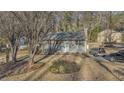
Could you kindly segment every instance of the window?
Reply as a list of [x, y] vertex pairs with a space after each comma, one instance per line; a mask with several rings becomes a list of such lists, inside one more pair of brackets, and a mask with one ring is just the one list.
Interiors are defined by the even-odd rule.
[[76, 45], [83, 45], [83, 41], [75, 41]]
[[78, 45], [80, 43], [77, 41], [75, 41], [76, 45]]

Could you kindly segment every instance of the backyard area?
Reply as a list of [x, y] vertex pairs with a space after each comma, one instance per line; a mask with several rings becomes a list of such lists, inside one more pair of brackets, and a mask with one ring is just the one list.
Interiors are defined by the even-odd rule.
[[124, 80], [124, 29], [123, 24], [124, 16], [124, 12], [102, 11], [60, 11], [62, 12], [54, 11], [4, 11], [0, 13], [0, 80], [9, 81], [17, 80], [18, 81], [77, 81], [82, 81], [89, 80], [93, 81], [114, 80]]
[[[1, 77], [1, 80], [18, 80], [16, 81], [25, 80], [36, 80], [53, 81], [70, 81], [75, 80], [73, 81], [88, 80], [120, 80], [124, 80], [124, 64], [122, 63], [103, 62], [98, 62], [87, 56], [82, 55], [78, 54], [71, 54], [69, 55], [51, 55], [38, 62], [31, 68], [29, 72], [26, 72], [25, 68], [24, 70], [24, 65], [25, 67], [26, 63], [17, 63], [16, 67], [11, 67], [10, 70], [7, 66], [6, 68], [10, 71], [7, 71], [7, 70], [3, 73], [6, 74], [5, 76]], [[64, 60], [70, 62], [75, 62], [75, 64], [80, 68], [76, 71], [72, 72], [67, 72], [69, 73], [64, 72], [62, 68], [60, 69], [62, 73], [55, 73], [50, 70], [50, 68], [57, 60]], [[0, 66], [1, 71], [0, 73], [2, 73], [2, 67], [4, 66]], [[19, 65], [21, 66], [17, 67], [18, 65]], [[10, 67], [9, 64], [8, 66]]]

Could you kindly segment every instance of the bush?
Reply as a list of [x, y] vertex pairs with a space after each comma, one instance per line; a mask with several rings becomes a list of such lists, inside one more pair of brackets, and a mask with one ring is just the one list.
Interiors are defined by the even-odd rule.
[[53, 73], [61, 73], [62, 74], [67, 73], [71, 73], [79, 71], [79, 66], [74, 62], [68, 62], [63, 60], [59, 60], [59, 61], [54, 62], [52, 66], [50, 67], [50, 71]]

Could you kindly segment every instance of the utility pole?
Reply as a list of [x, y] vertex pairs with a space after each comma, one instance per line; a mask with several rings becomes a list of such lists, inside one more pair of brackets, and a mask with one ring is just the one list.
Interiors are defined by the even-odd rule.
[[85, 52], [86, 54], [89, 48], [88, 39], [88, 28], [84, 28], [85, 38]]
[[108, 18], [108, 30], [109, 28], [108, 37], [108, 41], [110, 44], [111, 40], [112, 30], [112, 11], [109, 11]]

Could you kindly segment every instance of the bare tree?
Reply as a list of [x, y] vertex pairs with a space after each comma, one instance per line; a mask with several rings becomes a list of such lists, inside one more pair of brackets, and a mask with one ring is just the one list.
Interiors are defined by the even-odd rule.
[[11, 56], [12, 62], [16, 62], [16, 57], [19, 45], [19, 40], [21, 36], [22, 27], [21, 26], [18, 20], [9, 12], [0, 12], [0, 27], [1, 35], [9, 42], [5, 44], [8, 46], [8, 44], [11, 50]]
[[50, 30], [51, 26], [50, 22], [51, 20], [51, 16], [52, 12], [42, 12], [34, 11], [36, 12], [31, 11], [33, 12], [12, 12], [13, 16], [14, 14], [17, 19], [18, 17], [18, 21], [19, 19], [25, 29], [24, 32], [24, 34], [28, 42], [28, 48], [30, 60], [29, 63], [29, 68], [31, 67], [34, 62], [34, 58], [36, 54], [38, 49], [39, 43], [41, 43], [43, 39]]

